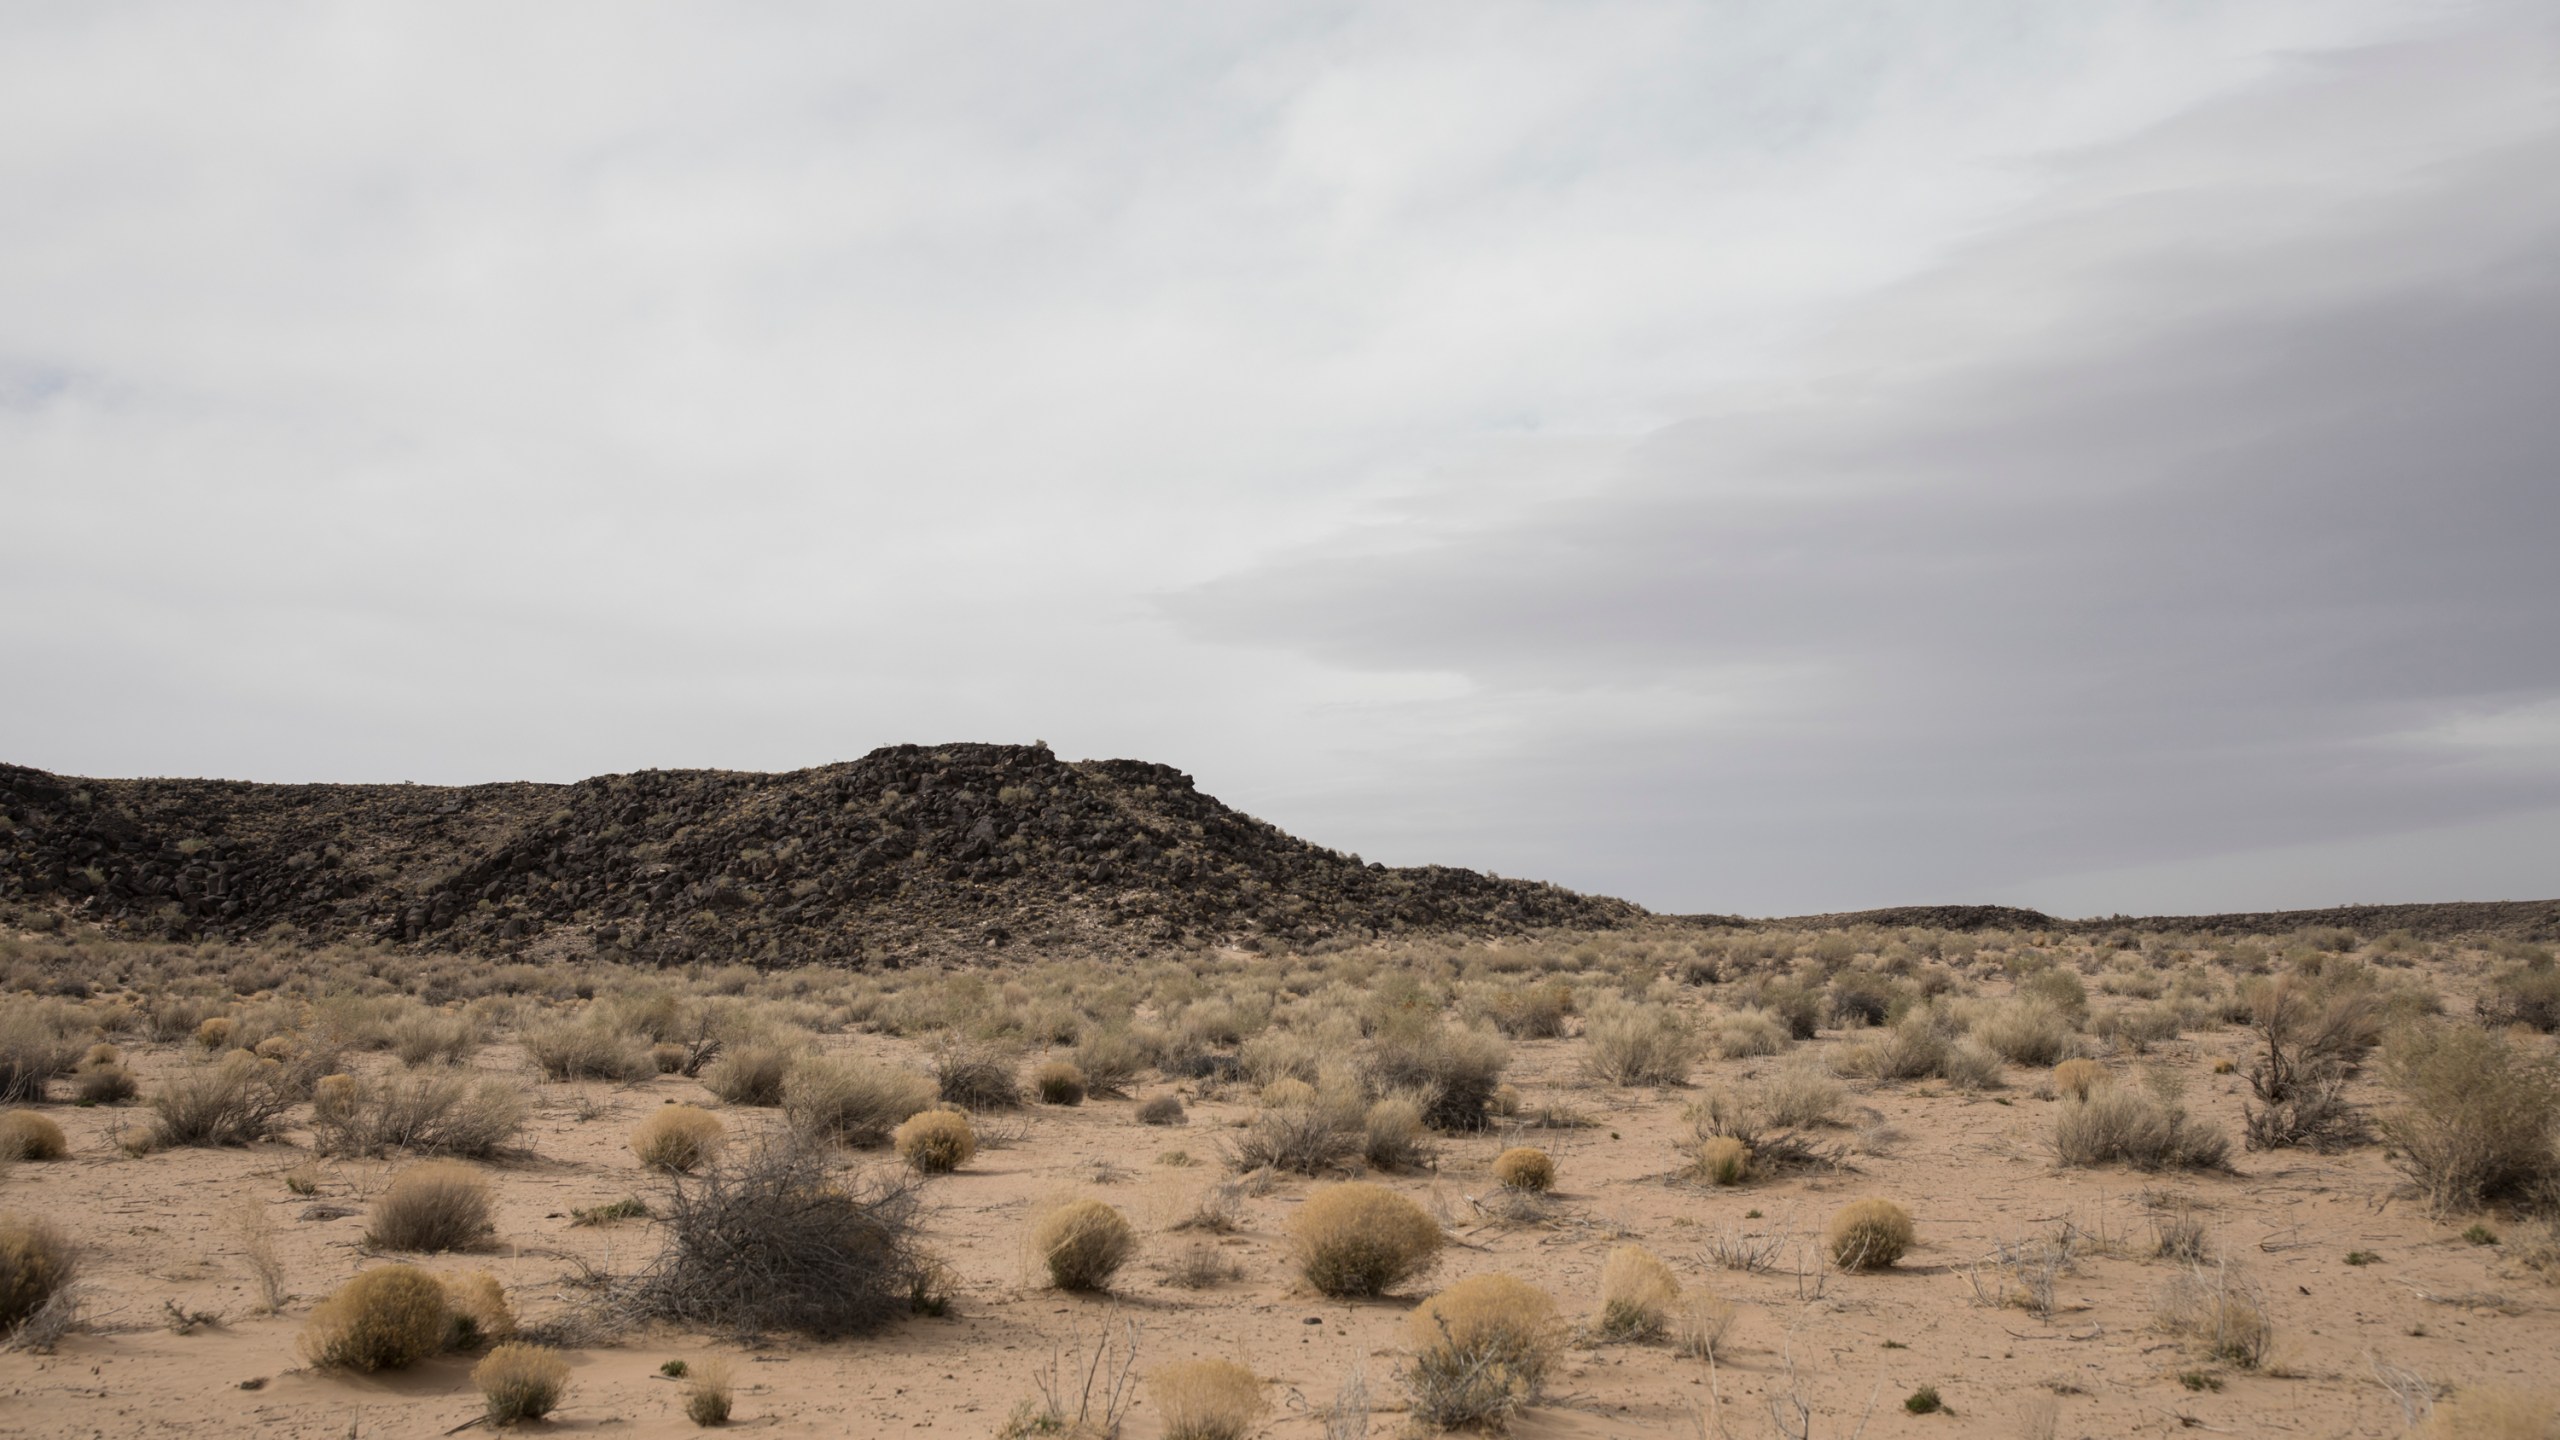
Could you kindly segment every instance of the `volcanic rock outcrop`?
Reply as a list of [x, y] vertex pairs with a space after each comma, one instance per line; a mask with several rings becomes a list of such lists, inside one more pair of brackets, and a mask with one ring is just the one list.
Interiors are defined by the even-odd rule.
[[0, 764], [0, 902], [26, 919], [72, 918], [155, 938], [287, 936], [299, 943], [366, 942], [470, 953], [601, 954], [662, 963], [708, 960], [881, 964], [1014, 946], [1116, 953], [1186, 942], [1287, 943], [1402, 933], [1507, 933], [1549, 927], [1606, 927], [1644, 919], [1636, 905], [1439, 866], [1391, 869], [1295, 839], [1196, 790], [1191, 777], [1167, 766], [1127, 760], [1061, 762], [1045, 746], [955, 745], [885, 747], [859, 760], [783, 774], [653, 770], [558, 785], [289, 785], [177, 779], [87, 780]]

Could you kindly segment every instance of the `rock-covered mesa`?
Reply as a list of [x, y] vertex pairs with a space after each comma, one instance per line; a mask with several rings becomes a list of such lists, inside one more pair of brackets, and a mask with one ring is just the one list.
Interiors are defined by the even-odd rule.
[[1061, 761], [1043, 744], [886, 746], [856, 761], [779, 774], [654, 770], [561, 784], [293, 785], [182, 779], [82, 779], [0, 764], [0, 901], [26, 922], [91, 921], [140, 938], [254, 938], [554, 957], [883, 965], [1015, 947], [1118, 953], [1185, 943], [1306, 944], [1326, 938], [1617, 927], [1646, 917], [1631, 903], [1449, 867], [1390, 868], [1298, 840], [1205, 794], [1175, 768], [1131, 760]]

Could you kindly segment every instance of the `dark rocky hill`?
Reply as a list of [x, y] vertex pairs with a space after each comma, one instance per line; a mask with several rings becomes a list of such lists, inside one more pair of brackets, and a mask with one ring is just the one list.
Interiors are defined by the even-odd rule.
[[[2398, 930], [2419, 939], [2498, 937], [2536, 941], [2560, 940], [2560, 900], [2338, 906], [2325, 909], [2176, 916], [2116, 916], [2088, 919], [2061, 919], [2032, 910], [1992, 905], [1915, 906], [1789, 918], [1771, 923], [1814, 929], [1867, 925], [1890, 927], [1917, 926], [1950, 930], [2037, 930], [2068, 934], [2177, 933], [2225, 936], [2278, 935], [2315, 928], [2339, 928], [2372, 939]], [[1689, 917], [1707, 924], [1745, 923], [1721, 917]]]
[[1043, 746], [890, 746], [853, 762], [782, 774], [657, 770], [556, 785], [284, 785], [176, 779], [93, 780], [0, 764], [0, 906], [163, 938], [287, 936], [302, 942], [369, 941], [448, 951], [626, 955], [648, 963], [698, 959], [892, 964], [965, 950], [1031, 946], [1110, 953], [1185, 941], [1291, 941], [1410, 932], [1501, 933], [1548, 927], [1611, 927], [1645, 917], [1629, 903], [1448, 867], [1388, 868], [1300, 841], [1199, 792], [1179, 770], [1131, 760], [1062, 762]]

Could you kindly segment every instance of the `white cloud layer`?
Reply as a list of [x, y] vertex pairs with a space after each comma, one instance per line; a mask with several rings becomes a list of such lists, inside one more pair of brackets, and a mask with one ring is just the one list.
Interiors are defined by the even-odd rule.
[[[1976, 897], [2104, 908], [2109, 875], [2159, 909], [2259, 883], [2261, 904], [2437, 897], [2449, 872], [2491, 894], [2560, 893], [2560, 875], [2512, 854], [2515, 818], [2560, 806], [2549, 719], [2560, 699], [2560, 438], [2547, 396], [2560, 365], [2560, 41], [2530, 7], [2266, 4], [1176, 6], [28, 8], [0, 23], [0, 490], [12, 542], [0, 582], [0, 756], [66, 771], [454, 781], [673, 765], [792, 767], [904, 740], [1017, 739], [1179, 762], [1231, 802], [1373, 859], [1489, 864], [1675, 908], [1769, 911]], [[2399, 835], [2419, 891], [2381, 895]]]

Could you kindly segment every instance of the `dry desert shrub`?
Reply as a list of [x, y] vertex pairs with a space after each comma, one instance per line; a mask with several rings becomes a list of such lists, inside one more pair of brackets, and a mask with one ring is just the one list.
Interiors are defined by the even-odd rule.
[[492, 1193], [486, 1181], [470, 1166], [456, 1161], [436, 1160], [416, 1164], [398, 1173], [373, 1206], [366, 1238], [369, 1244], [388, 1250], [430, 1252], [468, 1249], [481, 1243], [491, 1230]]
[[412, 1265], [392, 1264], [364, 1270], [313, 1310], [298, 1339], [302, 1355], [317, 1368], [367, 1372], [403, 1368], [444, 1350], [452, 1321], [444, 1287], [429, 1273]]
[[1011, 1050], [996, 1045], [954, 1040], [941, 1045], [933, 1059], [934, 1078], [940, 1100], [977, 1110], [1013, 1108], [1021, 1104], [1021, 1088], [1017, 1074], [1018, 1062]]
[[1362, 1135], [1362, 1156], [1373, 1169], [1391, 1172], [1417, 1169], [1429, 1160], [1432, 1150], [1419, 1105], [1406, 1097], [1392, 1096], [1375, 1101], [1365, 1113]]
[[1031, 1234], [1031, 1246], [1056, 1289], [1078, 1292], [1104, 1291], [1136, 1247], [1136, 1231], [1117, 1209], [1096, 1199], [1070, 1199], [1039, 1217]]
[[1860, 1041], [1843, 1048], [1833, 1060], [1835, 1071], [1847, 1077], [1875, 1081], [1920, 1079], [1937, 1075], [1952, 1046], [1928, 1011], [1915, 1009], [1875, 1038]]
[[956, 1170], [974, 1155], [978, 1142], [967, 1116], [949, 1109], [925, 1110], [906, 1120], [893, 1133], [894, 1152], [920, 1174], [943, 1174]]
[[1649, 1340], [1661, 1334], [1668, 1323], [1670, 1311], [1680, 1292], [1678, 1281], [1667, 1264], [1641, 1246], [1631, 1244], [1614, 1247], [1605, 1258], [1600, 1276], [1601, 1304], [1598, 1320], [1600, 1333], [1608, 1339], [1623, 1341]]
[[73, 1069], [83, 1053], [84, 1043], [63, 1031], [61, 1010], [56, 1005], [16, 1002], [0, 1013], [0, 1102], [41, 1102], [48, 1081]]
[[[83, 1105], [119, 1105], [131, 1100], [139, 1093], [139, 1086], [132, 1073], [118, 1058], [93, 1058], [82, 1061], [72, 1074], [75, 1099]], [[100, 1046], [105, 1050], [113, 1057], [112, 1047]]]
[[1494, 992], [1483, 1004], [1484, 1014], [1505, 1036], [1525, 1039], [1556, 1038], [1564, 1033], [1566, 1017], [1573, 1012], [1572, 987], [1560, 981], [1519, 987], [1505, 987]]
[[1911, 1217], [1899, 1206], [1885, 1199], [1872, 1198], [1849, 1203], [1835, 1214], [1826, 1231], [1825, 1246], [1834, 1264], [1843, 1270], [1866, 1271], [1891, 1267], [1909, 1250], [1916, 1238]]
[[27, 1323], [59, 1295], [67, 1294], [79, 1270], [79, 1252], [59, 1230], [43, 1218], [0, 1212], [0, 1331], [9, 1331]]
[[1262, 1085], [1256, 1097], [1264, 1109], [1279, 1109], [1314, 1105], [1318, 1097], [1315, 1085], [1310, 1081], [1284, 1074]]
[[658, 1072], [647, 1040], [605, 1024], [599, 1015], [559, 1022], [527, 1031], [521, 1039], [526, 1053], [547, 1079], [554, 1081], [601, 1080], [621, 1082], [638, 1081]]
[[433, 1064], [459, 1065], [467, 1062], [480, 1046], [479, 1027], [466, 1015], [414, 1008], [392, 1023], [388, 1031], [389, 1049], [404, 1065], [415, 1067]]
[[1370, 1086], [1376, 1093], [1417, 1095], [1427, 1124], [1441, 1131], [1473, 1131], [1486, 1127], [1491, 1097], [1508, 1062], [1508, 1048], [1497, 1033], [1450, 1025], [1424, 1017], [1406, 1017], [1397, 1024], [1380, 1028], [1363, 1063]]
[[924, 1077], [898, 1067], [855, 1057], [837, 1058], [808, 1057], [792, 1067], [785, 1083], [782, 1109], [792, 1128], [801, 1134], [859, 1148], [884, 1145], [895, 1127], [935, 1102], [935, 1086]]
[[2531, 955], [2522, 963], [2495, 974], [2484, 989], [2478, 1004], [2478, 1017], [2485, 1026], [2523, 1025], [2547, 1034], [2560, 1029], [2560, 967], [2547, 952]]
[[666, 1105], [637, 1126], [629, 1139], [630, 1148], [647, 1168], [675, 1173], [690, 1173], [712, 1158], [726, 1140], [726, 1126], [716, 1115], [692, 1105]]
[[1113, 1097], [1124, 1096], [1130, 1083], [1145, 1066], [1144, 1050], [1137, 1037], [1124, 1027], [1093, 1031], [1083, 1036], [1073, 1050], [1073, 1062], [1082, 1074], [1089, 1093], [1094, 1096]]
[[1212, 1358], [1178, 1362], [1157, 1368], [1146, 1377], [1145, 1392], [1161, 1415], [1162, 1433], [1167, 1440], [1242, 1440], [1252, 1432], [1266, 1408], [1262, 1383], [1249, 1368], [1228, 1360]]
[[2251, 1150], [2305, 1146], [2327, 1153], [2366, 1139], [2362, 1114], [2343, 1098], [2348, 1070], [2363, 1054], [2374, 1001], [2365, 990], [2350, 988], [2320, 994], [2300, 978], [2290, 975], [2249, 987], [2245, 999], [2262, 1050], [2246, 1075], [2256, 1105], [2244, 1104], [2244, 1144]]
[[1289, 1220], [1289, 1236], [1296, 1264], [1302, 1276], [1320, 1293], [1335, 1297], [1374, 1296], [1426, 1271], [1445, 1241], [1440, 1226], [1418, 1204], [1391, 1189], [1367, 1182], [1348, 1182], [1317, 1189]]
[[1441, 1428], [1500, 1428], [1539, 1397], [1545, 1377], [1562, 1348], [1564, 1338], [1553, 1300], [1538, 1288], [1505, 1274], [1479, 1274], [1462, 1280], [1429, 1298], [1407, 1318], [1406, 1333], [1414, 1358], [1402, 1377], [1416, 1421]]
[[685, 1409], [687, 1417], [698, 1426], [707, 1428], [726, 1424], [733, 1414], [732, 1369], [725, 1359], [713, 1358], [690, 1367], [685, 1376]]
[[2441, 1213], [2475, 1208], [2494, 1199], [2531, 1196], [2560, 1179], [2560, 1062], [2527, 1052], [2497, 1033], [2437, 1020], [2412, 1025], [2399, 1032], [2383, 1053], [2383, 1073], [2401, 1101], [2381, 1117], [2381, 1131], [2394, 1148], [2393, 1158], [2432, 1207]]
[[1136, 1117], [1140, 1123], [1153, 1126], [1170, 1126], [1184, 1123], [1187, 1117], [1185, 1109], [1178, 1097], [1171, 1094], [1162, 1094], [1150, 1098], [1138, 1107]]
[[2076, 1057], [2061, 1062], [2052, 1069], [2051, 1084], [2058, 1095], [2076, 1100], [2086, 1100], [2094, 1088], [2107, 1080], [2106, 1071], [2094, 1059]]
[[778, 1329], [831, 1338], [870, 1330], [911, 1309], [930, 1281], [931, 1265], [917, 1244], [915, 1194], [907, 1184], [877, 1175], [844, 1178], [833, 1171], [824, 1148], [778, 1139], [733, 1149], [697, 1176], [674, 1182], [664, 1222], [665, 1248], [627, 1292], [633, 1310], [645, 1317], [742, 1333]]
[[2560, 1440], [2560, 1395], [2502, 1387], [2465, 1388], [2439, 1403], [2428, 1420], [2412, 1433], [2414, 1440]]
[[63, 1158], [68, 1152], [67, 1141], [60, 1127], [47, 1117], [31, 1110], [19, 1109], [0, 1114], [0, 1161], [45, 1161]]
[[779, 1043], [755, 1042], [727, 1048], [701, 1072], [700, 1078], [707, 1089], [724, 1104], [753, 1107], [771, 1107], [783, 1104], [787, 1079], [795, 1058], [795, 1051]]
[[1264, 1109], [1227, 1145], [1227, 1164], [1240, 1174], [1267, 1168], [1314, 1176], [1345, 1165], [1355, 1147], [1355, 1137], [1342, 1127], [1332, 1109], [1314, 1102], [1311, 1094], [1307, 1101]]
[[1814, 1062], [1789, 1064], [1754, 1082], [1710, 1088], [1683, 1112], [1697, 1146], [1723, 1136], [1739, 1143], [1749, 1152], [1752, 1164], [1767, 1174], [1834, 1162], [1837, 1150], [1823, 1146], [1810, 1132], [1832, 1123], [1845, 1094], [1841, 1085]]
[[2197, 1262], [2182, 1268], [2164, 1289], [2156, 1309], [2161, 1328], [2194, 1343], [2207, 1357], [2250, 1369], [2262, 1363], [2272, 1346], [2273, 1329], [2263, 1293], [2230, 1264]]
[[1743, 1184], [1750, 1178], [1753, 1153], [1741, 1140], [1729, 1135], [1712, 1135], [1698, 1142], [1692, 1167], [1695, 1176], [1717, 1186], [1731, 1186]]
[[1676, 1353], [1685, 1358], [1715, 1360], [1736, 1315], [1735, 1306], [1701, 1285], [1682, 1294], [1672, 1307], [1669, 1323], [1671, 1340]]
[[546, 1346], [510, 1342], [495, 1347], [473, 1368], [471, 1378], [484, 1397], [487, 1422], [495, 1427], [545, 1417], [561, 1403], [570, 1377], [570, 1365], [557, 1351]]
[[485, 1271], [439, 1276], [449, 1314], [445, 1345], [448, 1350], [471, 1350], [487, 1344], [514, 1339], [517, 1330], [515, 1316], [496, 1277]]
[[324, 1077], [314, 1089], [312, 1127], [315, 1148], [325, 1155], [376, 1155], [395, 1148], [421, 1154], [486, 1158], [499, 1152], [519, 1134], [529, 1114], [529, 1105], [517, 1086], [501, 1079], [419, 1070], [370, 1080], [343, 1074]]
[[1707, 1043], [1719, 1059], [1741, 1059], [1783, 1053], [1792, 1042], [1793, 1037], [1783, 1021], [1765, 1010], [1748, 1009], [1719, 1016], [1710, 1026]]
[[2067, 1167], [2122, 1163], [2150, 1171], [2174, 1168], [2217, 1169], [2227, 1163], [2228, 1139], [2219, 1130], [2192, 1117], [2175, 1104], [2114, 1083], [2100, 1083], [2084, 1099], [2064, 1099], [2056, 1116], [2054, 1145], [2059, 1162]]
[[[2049, 1067], [2068, 1057], [2079, 1047], [2072, 1016], [2065, 1007], [2029, 990], [2034, 978], [2020, 984], [2020, 995], [1996, 1007], [1975, 1023], [1972, 1037], [2007, 1062], [2034, 1067]], [[2076, 986], [2078, 978], [2058, 969], [2041, 975], [2066, 975]]]
[[210, 1065], [166, 1081], [150, 1099], [155, 1121], [148, 1140], [154, 1147], [243, 1145], [267, 1138], [299, 1097], [283, 1064], [236, 1050]]
[[1617, 1085], [1684, 1085], [1696, 1055], [1696, 1041], [1685, 1019], [1669, 1007], [1638, 1004], [1614, 1004], [1595, 1010], [1586, 1022], [1584, 1068], [1593, 1078]]
[[1032, 1081], [1033, 1092], [1042, 1103], [1063, 1106], [1081, 1105], [1088, 1091], [1084, 1074], [1073, 1062], [1058, 1060], [1045, 1063], [1035, 1069]]
[[1497, 1182], [1507, 1189], [1534, 1194], [1544, 1194], [1552, 1189], [1555, 1178], [1555, 1167], [1550, 1155], [1536, 1147], [1516, 1146], [1499, 1153], [1492, 1163], [1492, 1172]]

